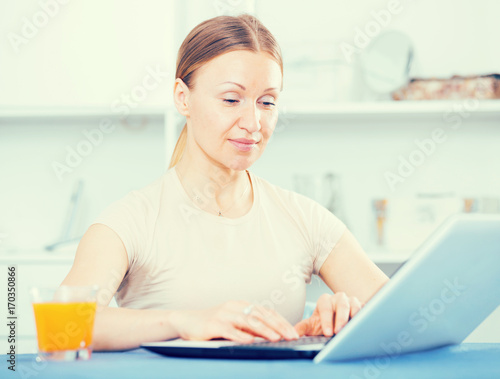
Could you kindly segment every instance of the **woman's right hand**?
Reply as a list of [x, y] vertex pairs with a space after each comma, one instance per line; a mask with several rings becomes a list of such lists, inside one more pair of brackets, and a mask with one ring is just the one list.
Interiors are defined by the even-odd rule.
[[230, 301], [211, 308], [199, 310], [177, 310], [171, 312], [171, 320], [173, 327], [177, 330], [179, 337], [188, 340], [208, 340], [216, 338], [222, 338], [242, 343], [253, 343], [255, 335], [272, 341], [277, 341], [281, 339], [291, 340], [299, 337], [294, 327], [282, 316], [277, 312], [256, 304], [252, 307], [249, 313], [245, 315], [244, 310], [252, 304], [245, 301]]

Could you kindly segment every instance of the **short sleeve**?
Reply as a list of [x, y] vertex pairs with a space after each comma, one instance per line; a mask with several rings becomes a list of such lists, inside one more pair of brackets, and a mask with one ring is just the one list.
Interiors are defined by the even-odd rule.
[[146, 246], [148, 235], [147, 214], [148, 210], [142, 194], [136, 191], [132, 191], [124, 197], [108, 206], [91, 224], [103, 224], [109, 227], [119, 236], [125, 247], [128, 258], [129, 268], [133, 266], [137, 261], [141, 252], [143, 252]]
[[312, 218], [311, 225], [311, 233], [313, 253], [313, 274], [319, 275], [319, 272], [323, 264], [346, 230], [346, 226], [342, 221], [326, 208], [319, 204], [314, 202], [313, 205], [313, 214], [316, 215]]
[[304, 230], [308, 242], [310, 258], [312, 263], [312, 273], [318, 275], [322, 265], [344, 233], [346, 226], [342, 221], [326, 208], [317, 202], [307, 197], [294, 192], [296, 202], [298, 206], [298, 215], [300, 224]]

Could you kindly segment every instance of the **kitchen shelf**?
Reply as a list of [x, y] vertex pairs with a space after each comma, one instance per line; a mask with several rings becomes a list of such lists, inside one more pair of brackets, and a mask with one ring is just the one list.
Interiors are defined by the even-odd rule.
[[[121, 112], [112, 112], [109, 108], [99, 107], [85, 107], [67, 108], [63, 107], [57, 108], [52, 107], [38, 108], [0, 108], [0, 119], [23, 119], [46, 118], [103, 118], [105, 117], [114, 119], [123, 117]], [[167, 110], [166, 108], [154, 107], [147, 108], [143, 108], [133, 109], [127, 117], [151, 117], [160, 119], [163, 119]]]
[[[482, 120], [489, 119], [500, 121], [500, 100], [478, 100], [477, 104], [469, 102], [472, 100], [442, 100], [440, 101], [381, 101], [314, 104], [280, 104], [280, 117], [288, 115], [295, 117], [365, 118], [369, 116], [371, 120], [380, 118], [399, 117], [425, 118], [438, 117], [442, 120], [444, 114], [455, 111], [458, 115], [462, 114], [466, 118], [473, 116]], [[0, 118], [67, 118], [100, 117], [122, 118], [121, 113], [111, 111], [108, 107], [85, 107], [67, 108], [63, 107], [25, 108], [19, 107], [17, 108], [0, 108]], [[174, 107], [145, 107], [131, 110], [130, 116], [148, 116], [162, 118], [169, 112], [176, 112]]]
[[295, 104], [283, 104], [280, 108], [280, 117], [289, 115], [291, 118], [316, 117], [333, 119], [338, 118], [362, 120], [365, 119], [369, 121], [391, 119], [436, 119], [439, 121], [447, 121], [443, 118], [446, 116], [452, 117], [454, 112], [466, 120], [472, 118], [475, 120], [488, 121], [500, 121], [500, 100], [478, 100], [476, 104], [470, 100], [456, 100], [454, 101], [442, 100], [440, 101], [390, 101], [368, 102], [353, 102], [309, 105]]
[[[427, 115], [438, 114], [459, 109], [472, 114], [487, 114], [500, 116], [500, 100], [477, 100], [477, 106], [468, 100], [437, 100], [433, 101], [381, 101], [359, 102], [347, 102], [316, 104], [303, 104], [281, 103], [280, 107], [284, 113], [288, 113], [296, 115], [310, 115], [314, 114], [335, 116], [367, 114], [374, 115], [405, 115], [410, 114]], [[104, 107], [42, 107], [38, 108], [22, 107], [0, 108], [0, 117], [24, 118], [29, 117], [76, 117], [99, 116], [110, 116], [121, 117], [119, 113]], [[143, 107], [131, 110], [131, 115], [146, 115], [163, 116], [166, 112], [176, 110], [172, 107]]]

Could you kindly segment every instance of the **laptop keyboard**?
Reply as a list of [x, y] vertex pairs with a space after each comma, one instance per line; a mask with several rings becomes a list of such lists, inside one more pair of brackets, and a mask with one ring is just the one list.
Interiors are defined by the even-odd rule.
[[292, 347], [306, 345], [322, 344], [326, 344], [332, 337], [322, 336], [303, 336], [296, 340], [282, 340], [274, 342], [272, 341], [261, 341], [239, 345], [239, 346], [260, 347]]

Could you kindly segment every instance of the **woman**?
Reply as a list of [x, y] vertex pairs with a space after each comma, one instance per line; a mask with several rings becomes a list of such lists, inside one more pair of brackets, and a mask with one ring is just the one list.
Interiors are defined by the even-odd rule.
[[[106, 209], [89, 228], [80, 242], [72, 269], [64, 280], [63, 285], [99, 284], [103, 289], [99, 295], [94, 334], [94, 347], [97, 351], [135, 348], [143, 342], [177, 338], [205, 340], [216, 338], [224, 338], [246, 343], [258, 336], [271, 340], [294, 339], [302, 335], [331, 335], [338, 332], [388, 279], [368, 258], [344, 224], [322, 206], [304, 196], [282, 189], [254, 175], [248, 169], [262, 154], [278, 120], [277, 104], [282, 85], [283, 67], [280, 49], [272, 34], [255, 17], [245, 14], [237, 17], [221, 16], [202, 22], [189, 33], [179, 50], [174, 93], [175, 106], [187, 121], [177, 143], [169, 169], [163, 176], [145, 188], [132, 192]], [[306, 287], [313, 273], [319, 275], [335, 294], [321, 296], [312, 317], [301, 321], [304, 308]], [[115, 292], [118, 308], [107, 307]]]

